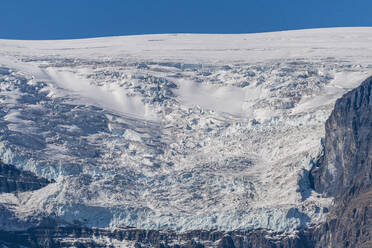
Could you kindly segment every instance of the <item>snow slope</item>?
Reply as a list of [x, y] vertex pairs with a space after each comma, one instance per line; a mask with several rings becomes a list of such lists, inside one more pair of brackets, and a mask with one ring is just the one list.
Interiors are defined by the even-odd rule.
[[132, 226], [143, 228], [169, 228], [178, 230], [211, 229], [233, 230], [238, 229], [267, 228], [278, 231], [289, 231], [323, 221], [333, 200], [317, 194], [310, 189], [307, 174], [322, 149], [321, 140], [324, 135], [324, 124], [337, 98], [357, 85], [372, 72], [372, 28], [335, 28], [256, 34], [222, 35], [197, 35], [191, 34], [151, 35], [56, 41], [26, 41], [0, 40], [0, 157], [2, 161], [57, 181], [37, 191], [14, 194], [0, 194], [0, 203], [6, 210], [0, 216], [3, 228], [9, 230], [24, 229], [39, 223], [46, 217], [54, 218], [60, 223], [80, 223], [87, 226], [109, 228]]

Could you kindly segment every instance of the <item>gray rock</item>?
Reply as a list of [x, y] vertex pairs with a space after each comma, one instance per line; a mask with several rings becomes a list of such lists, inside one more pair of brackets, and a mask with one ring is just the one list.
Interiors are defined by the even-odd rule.
[[372, 247], [372, 127], [372, 76], [363, 82], [359, 87], [349, 92], [337, 101], [334, 109], [326, 124], [325, 151], [317, 166], [311, 171], [314, 189], [327, 195], [335, 197], [335, 205], [330, 212], [327, 222], [323, 225], [314, 229], [314, 238], [317, 242], [316, 247]]
[[0, 193], [22, 192], [26, 191], [30, 191], [39, 189], [47, 185], [52, 182], [47, 179], [36, 176], [34, 173], [19, 170], [15, 167], [11, 165], [7, 165], [1, 162], [0, 163]]

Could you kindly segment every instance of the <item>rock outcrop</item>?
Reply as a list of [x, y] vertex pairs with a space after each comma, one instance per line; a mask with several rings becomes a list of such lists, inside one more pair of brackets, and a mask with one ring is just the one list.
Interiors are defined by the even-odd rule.
[[275, 233], [264, 230], [238, 231], [229, 232], [217, 231], [208, 231], [198, 230], [181, 233], [168, 230], [161, 231], [137, 229], [133, 228], [117, 229], [113, 231], [102, 229], [94, 229], [77, 226], [61, 227], [50, 227], [31, 228], [27, 231], [13, 232], [0, 232], [0, 244], [9, 247], [114, 247], [114, 242], [127, 245], [127, 247], [137, 247], [148, 248], [152, 247], [173, 248], [202, 248], [207, 247], [230, 248], [251, 248], [255, 247], [266, 248], [276, 248], [285, 247], [294, 248], [296, 247], [309, 248], [314, 246], [310, 238], [312, 237], [306, 232], [300, 232], [295, 235], [288, 236], [282, 233]]
[[47, 179], [36, 176], [33, 172], [21, 171], [14, 166], [6, 164], [0, 162], [0, 193], [22, 192], [26, 191], [30, 191], [39, 189], [52, 182]]
[[328, 216], [328, 221], [318, 229], [314, 231], [314, 236], [317, 243], [316, 247], [372, 247], [372, 91], [372, 76], [363, 82], [359, 87], [349, 92], [337, 101], [334, 109], [326, 124], [325, 150], [324, 154], [317, 166], [311, 171], [314, 189], [326, 195], [335, 197], [335, 204]]

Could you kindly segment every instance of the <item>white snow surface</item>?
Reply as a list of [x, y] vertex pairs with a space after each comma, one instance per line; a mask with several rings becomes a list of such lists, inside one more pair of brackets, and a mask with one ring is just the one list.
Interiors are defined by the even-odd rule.
[[19, 230], [38, 224], [46, 217], [54, 218], [60, 223], [79, 223], [91, 227], [112, 228], [130, 226], [148, 229], [168, 228], [177, 230], [212, 229], [226, 230], [264, 228], [280, 231], [289, 231], [323, 221], [333, 201], [310, 190], [307, 174], [322, 149], [321, 140], [324, 136], [324, 125], [337, 99], [372, 73], [372, 28], [334, 28], [255, 34], [223, 35], [181, 34], [150, 35], [55, 41], [30, 41], [0, 40], [0, 160], [20, 168], [57, 181], [39, 190], [14, 194], [0, 194], [0, 205], [7, 210], [0, 215], [2, 229]]

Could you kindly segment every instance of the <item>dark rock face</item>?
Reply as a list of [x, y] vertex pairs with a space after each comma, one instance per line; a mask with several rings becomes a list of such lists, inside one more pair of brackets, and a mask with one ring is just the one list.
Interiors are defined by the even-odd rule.
[[18, 170], [17, 168], [11, 165], [3, 164], [5, 163], [0, 162], [0, 193], [22, 192], [26, 191], [30, 191], [39, 189], [52, 182], [46, 179], [38, 177], [34, 174], [30, 172]]
[[308, 248], [313, 247], [312, 243], [309, 239], [310, 235], [300, 231], [297, 236], [289, 237], [280, 233], [273, 233], [263, 230], [241, 231], [226, 232], [220, 231], [206, 231], [198, 230], [182, 233], [178, 233], [171, 231], [166, 231], [146, 230], [131, 228], [111, 231], [103, 229], [93, 229], [76, 226], [68, 227], [50, 227], [36, 228], [21, 232], [0, 232], [0, 245], [4, 245], [7, 247], [103, 247], [111, 247], [110, 245], [101, 243], [92, 239], [92, 237], [100, 238], [110, 240], [114, 239], [118, 241], [131, 241], [134, 247], [138, 247], [147, 248], [151, 247], [178, 248], [201, 248], [208, 247], [231, 248], [255, 248], [253, 247], [268, 248], [297, 247]]
[[320, 163], [320, 167], [313, 171], [314, 182], [314, 186], [316, 190], [330, 196], [339, 196], [343, 194], [351, 187], [366, 188], [370, 188], [372, 180], [372, 169], [371, 165], [372, 147], [372, 97], [371, 93], [372, 85], [372, 77], [370, 77], [357, 88], [349, 92], [337, 101], [334, 109], [326, 124], [325, 151], [324, 155]]
[[357, 196], [349, 198], [349, 194], [355, 194], [351, 191], [346, 192], [347, 197], [338, 199], [334, 208], [330, 213], [327, 222], [317, 228], [313, 228], [313, 238], [316, 248], [329, 247], [349, 247], [368, 248], [372, 247], [372, 228], [371, 224], [372, 216], [372, 192], [357, 193]]
[[317, 241], [317, 247], [372, 247], [372, 127], [372, 76], [366, 80], [357, 88], [351, 91], [346, 94], [336, 102], [334, 110], [326, 123], [326, 131], [324, 156], [319, 161], [319, 166], [314, 168], [311, 173], [315, 190], [323, 193], [326, 195], [335, 197], [335, 205], [329, 214], [328, 221], [318, 229], [314, 231], [314, 237]]

